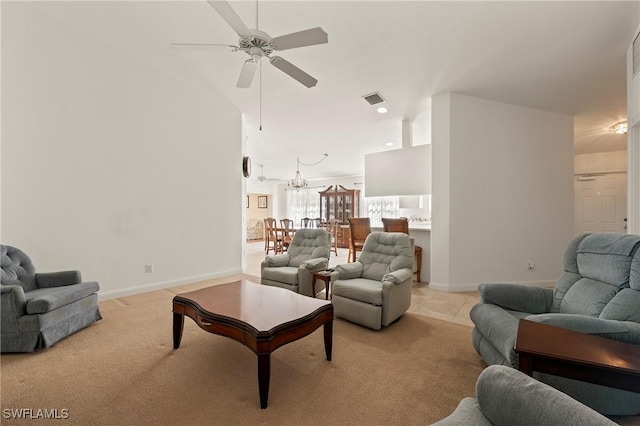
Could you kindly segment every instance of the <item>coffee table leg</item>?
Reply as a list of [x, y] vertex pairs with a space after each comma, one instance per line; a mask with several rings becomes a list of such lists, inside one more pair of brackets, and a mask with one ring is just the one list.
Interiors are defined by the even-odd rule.
[[268, 353], [266, 354], [258, 354], [258, 377], [259, 387], [260, 403], [261, 409], [267, 408], [270, 379], [270, 354]]
[[180, 345], [183, 331], [184, 321], [184, 315], [179, 313], [173, 312], [173, 345], [174, 349], [178, 349]]
[[325, 346], [326, 358], [329, 361], [331, 361], [332, 353], [332, 338], [333, 320], [330, 321], [324, 324], [324, 342]]
[[533, 371], [532, 364], [532, 359], [531, 357], [520, 354], [519, 357], [518, 369], [522, 372], [530, 376], [532, 376]]

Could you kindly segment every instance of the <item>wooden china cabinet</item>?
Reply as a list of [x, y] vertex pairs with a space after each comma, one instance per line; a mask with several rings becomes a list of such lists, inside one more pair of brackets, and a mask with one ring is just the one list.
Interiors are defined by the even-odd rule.
[[359, 217], [359, 206], [360, 190], [344, 188], [342, 185], [330, 186], [330, 187], [324, 191], [319, 192], [320, 196], [320, 216], [323, 223], [327, 223], [331, 219], [337, 219], [341, 226], [338, 229], [337, 242], [339, 247], [344, 248], [348, 248], [350, 234], [348, 224], [348, 217]]

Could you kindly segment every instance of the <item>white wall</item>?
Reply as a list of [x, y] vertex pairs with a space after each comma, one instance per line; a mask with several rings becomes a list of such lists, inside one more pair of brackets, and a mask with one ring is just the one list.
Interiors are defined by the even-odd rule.
[[640, 25], [631, 40], [627, 53], [627, 105], [628, 125], [629, 127], [627, 143], [628, 159], [628, 206], [627, 210], [628, 222], [628, 233], [640, 234], [640, 72], [633, 77], [633, 41], [637, 38], [640, 31]]
[[[433, 165], [431, 288], [451, 291], [473, 290], [481, 282], [519, 282], [543, 284], [556, 280], [561, 274], [562, 255], [573, 234], [573, 117], [499, 103], [448, 92], [432, 99]], [[535, 262], [535, 269], [527, 270], [528, 261]]]
[[610, 152], [605, 152], [586, 154], [575, 155], [574, 160], [574, 174], [602, 173], [603, 172], [623, 172], [627, 170], [627, 151], [612, 151]]
[[[2, 243], [17, 246], [28, 252], [40, 271], [80, 269], [85, 279], [100, 281], [102, 298], [242, 271], [242, 167], [241, 113], [228, 102], [205, 88], [189, 86], [58, 22], [26, 3], [2, 4]], [[145, 273], [145, 264], [154, 264], [154, 273]]]

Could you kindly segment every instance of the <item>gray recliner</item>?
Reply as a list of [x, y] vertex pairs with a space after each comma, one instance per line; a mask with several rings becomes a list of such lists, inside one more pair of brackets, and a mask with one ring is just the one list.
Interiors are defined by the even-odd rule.
[[97, 293], [99, 286], [97, 282], [82, 282], [80, 271], [68, 271], [48, 273], [35, 273], [35, 267], [28, 256], [20, 250], [11, 246], [1, 245], [1, 317], [1, 352], [30, 352], [51, 346], [60, 340], [102, 318], [97, 303]]
[[401, 233], [373, 232], [366, 239], [359, 257], [356, 262], [336, 266], [332, 276], [332, 299], [336, 316], [376, 330], [388, 325], [404, 314], [411, 304], [412, 271], [414, 252], [412, 241], [407, 234]]
[[[582, 234], [571, 241], [564, 255], [563, 261], [564, 273], [553, 289], [511, 284], [481, 284], [479, 288], [481, 301], [471, 309], [470, 316], [475, 326], [472, 335], [473, 345], [487, 364], [501, 364], [517, 368], [518, 358], [514, 351], [514, 347], [519, 319], [522, 318], [640, 346], [640, 235], [602, 234]], [[605, 415], [635, 415], [640, 413], [640, 394], [555, 376], [533, 372], [534, 376]]]
[[463, 425], [484, 426], [541, 426], [613, 426], [617, 424], [565, 394], [510, 367], [493, 365], [482, 371], [476, 383], [476, 398], [467, 397], [462, 400], [451, 415], [433, 424], [435, 426], [459, 426]]
[[288, 289], [303, 295], [315, 297], [312, 293], [312, 285], [313, 273], [326, 269], [329, 263], [331, 236], [329, 232], [323, 229], [300, 229], [295, 232], [293, 239], [285, 253], [267, 256], [261, 265], [261, 283]]

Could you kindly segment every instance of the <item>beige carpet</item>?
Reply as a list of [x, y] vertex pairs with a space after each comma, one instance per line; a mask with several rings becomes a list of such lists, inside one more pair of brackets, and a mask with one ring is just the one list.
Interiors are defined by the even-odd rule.
[[[471, 328], [411, 313], [404, 315], [397, 323], [377, 332], [338, 319], [334, 321], [333, 361], [325, 361], [322, 328], [300, 340], [279, 348], [271, 356], [271, 380], [268, 409], [260, 410], [257, 383], [257, 357], [247, 348], [237, 342], [204, 332], [187, 317], [181, 347], [173, 351], [171, 299], [176, 294], [199, 286], [187, 286], [101, 302], [103, 320], [65, 339], [49, 349], [36, 354], [5, 354], [1, 356], [2, 410], [19, 408], [68, 410], [69, 419], [54, 422], [66, 425], [222, 425], [245, 424], [296, 425], [328, 424], [333, 425], [424, 425], [447, 416], [464, 396], [473, 396], [475, 382], [484, 365], [471, 346]], [[1, 424], [47, 424], [55, 420], [8, 420], [2, 417]]]

